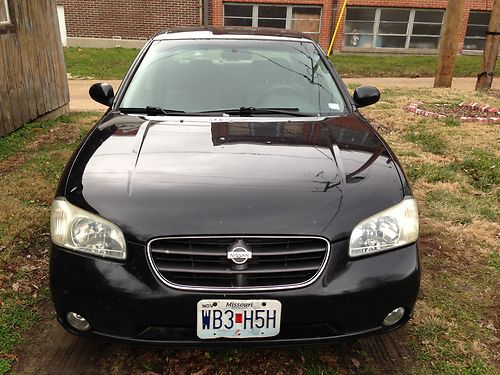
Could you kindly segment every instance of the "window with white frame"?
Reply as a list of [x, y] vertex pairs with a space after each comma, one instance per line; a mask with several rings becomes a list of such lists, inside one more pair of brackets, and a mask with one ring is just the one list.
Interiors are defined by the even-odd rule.
[[464, 42], [463, 49], [468, 50], [483, 50], [485, 41], [486, 32], [488, 28], [491, 12], [471, 11], [469, 15], [468, 23], [466, 32], [466, 36]]
[[387, 48], [410, 49], [437, 49], [441, 32], [444, 10], [426, 9], [394, 8], [354, 7], [348, 7], [345, 21], [343, 46], [354, 48]]
[[302, 32], [309, 35], [315, 40], [319, 39], [321, 23], [321, 6], [308, 6], [302, 5], [298, 6], [290, 5], [248, 4], [224, 3], [224, 26], [272, 27], [271, 28], [289, 29]]
[[0, 0], [0, 26], [3, 25], [7, 25], [11, 23], [9, 11], [8, 0]]

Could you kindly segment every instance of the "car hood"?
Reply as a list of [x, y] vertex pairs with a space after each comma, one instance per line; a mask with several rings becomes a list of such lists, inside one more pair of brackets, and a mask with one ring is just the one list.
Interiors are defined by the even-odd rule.
[[356, 113], [334, 118], [303, 119], [218, 117], [165, 117], [161, 119], [111, 113], [103, 118], [76, 152], [59, 191], [72, 203], [107, 218], [120, 226], [129, 240], [143, 243], [156, 236], [217, 234], [222, 235], [319, 235], [334, 240], [347, 237], [355, 224], [367, 217], [400, 201], [403, 197], [403, 188], [397, 166], [390, 153], [370, 126]]

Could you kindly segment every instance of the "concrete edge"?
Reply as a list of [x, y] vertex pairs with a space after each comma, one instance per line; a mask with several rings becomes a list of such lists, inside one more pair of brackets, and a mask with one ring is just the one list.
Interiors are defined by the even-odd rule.
[[113, 48], [117, 47], [128, 48], [142, 48], [148, 40], [115, 39], [113, 38], [98, 38], [76, 37], [67, 37], [67, 47], [94, 48]]
[[31, 121], [39, 121], [52, 120], [62, 115], [67, 114], [70, 112], [70, 104], [68, 103], [62, 106], [42, 115], [39, 117]]

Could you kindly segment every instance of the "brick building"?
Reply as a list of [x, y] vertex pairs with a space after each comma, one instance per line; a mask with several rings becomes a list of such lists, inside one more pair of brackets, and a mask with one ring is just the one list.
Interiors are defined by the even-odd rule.
[[[394, 1], [380, 0], [349, 0], [347, 10], [340, 26], [340, 35], [336, 39], [334, 49], [345, 51], [404, 52], [409, 53], [437, 53], [443, 18], [447, 0], [398, 0]], [[461, 25], [459, 48], [462, 52], [472, 51], [479, 51], [483, 49], [485, 35], [494, 0], [466, 0]]]
[[[84, 47], [91, 46], [100, 46], [107, 47], [111, 46], [140, 47], [145, 41], [163, 29], [182, 26], [198, 26], [202, 24], [203, 18], [203, 0], [57, 0], [60, 22], [64, 22], [68, 45], [72, 45]], [[211, 0], [208, 1], [211, 9]]]
[[[347, 10], [342, 18], [334, 49], [349, 52], [430, 53], [437, 53], [445, 8], [448, 0], [348, 0]], [[103, 41], [111, 41], [112, 45], [130, 46], [140, 44], [161, 29], [178, 26], [198, 26], [203, 24], [204, 0], [57, 0], [63, 12], [69, 45], [97, 45]], [[209, 23], [215, 26], [243, 26], [287, 28], [307, 33], [327, 49], [344, 0], [208, 0]], [[494, 0], [466, 0], [461, 26], [460, 51], [473, 53], [482, 50], [486, 30]]]

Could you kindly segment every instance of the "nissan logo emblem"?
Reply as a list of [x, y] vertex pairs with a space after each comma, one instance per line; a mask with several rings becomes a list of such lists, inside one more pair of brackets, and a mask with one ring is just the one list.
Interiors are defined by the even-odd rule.
[[238, 240], [229, 247], [227, 251], [227, 259], [232, 260], [236, 264], [240, 265], [245, 264], [248, 260], [252, 258], [252, 251], [248, 247], [242, 240]]

